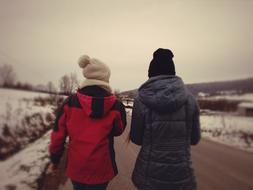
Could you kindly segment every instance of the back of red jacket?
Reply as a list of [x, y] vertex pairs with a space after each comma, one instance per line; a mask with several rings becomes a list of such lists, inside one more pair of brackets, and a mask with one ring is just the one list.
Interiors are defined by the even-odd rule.
[[69, 145], [67, 157], [67, 167], [66, 174], [72, 180], [87, 184], [97, 184], [110, 181], [117, 173], [117, 168], [115, 160], [115, 154], [113, 146], [113, 138], [123, 133], [126, 123], [126, 115], [124, 105], [116, 99], [117, 98], [101, 88], [97, 86], [90, 86], [79, 90], [76, 94], [69, 96], [63, 104], [58, 113], [53, 131], [51, 135], [51, 143], [49, 147], [50, 156], [51, 160], [54, 164], [58, 164], [64, 150], [64, 146], [67, 136], [69, 136]]

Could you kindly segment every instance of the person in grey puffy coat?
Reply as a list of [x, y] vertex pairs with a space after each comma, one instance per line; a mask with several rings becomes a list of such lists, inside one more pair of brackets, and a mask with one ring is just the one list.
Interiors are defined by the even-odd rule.
[[135, 100], [132, 114], [132, 118], [130, 134], [131, 141], [137, 145], [141, 145], [141, 149], [137, 158], [132, 176], [132, 180], [135, 186], [140, 190], [194, 190], [197, 188], [195, 175], [192, 167], [191, 156], [191, 145], [196, 145], [200, 140], [199, 107], [194, 97], [186, 88], [181, 78], [176, 75], [174, 63], [172, 59], [174, 55], [169, 49], [162, 49], [160, 48], [153, 53], [153, 59], [150, 64], [148, 73], [149, 79], [138, 89], [138, 95]]

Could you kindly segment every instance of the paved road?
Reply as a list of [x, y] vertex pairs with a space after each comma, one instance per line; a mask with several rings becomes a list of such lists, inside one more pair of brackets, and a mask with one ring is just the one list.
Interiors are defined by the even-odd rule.
[[197, 178], [198, 182], [198, 186], [200, 190], [253, 190], [253, 154], [240, 150], [206, 140], [202, 140], [198, 146], [192, 148], [193, 165], [196, 171]]
[[[193, 164], [196, 171], [198, 186], [198, 190], [253, 190], [253, 154], [249, 153], [239, 150], [220, 144], [205, 140], [202, 140], [198, 146], [192, 148]], [[119, 175], [113, 179], [109, 185], [108, 190], [135, 190], [135, 189], [130, 179], [131, 174], [139, 148], [131, 143], [129, 144], [126, 143], [127, 135], [127, 131], [120, 137], [116, 138], [115, 144], [116, 154], [117, 163], [119, 168]], [[60, 188], [60, 190], [71, 190], [71, 184], [69, 182]]]

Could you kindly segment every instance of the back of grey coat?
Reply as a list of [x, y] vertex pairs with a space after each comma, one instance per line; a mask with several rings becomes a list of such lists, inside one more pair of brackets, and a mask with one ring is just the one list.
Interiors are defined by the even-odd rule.
[[199, 110], [197, 103], [193, 96], [188, 92], [182, 80], [178, 76], [161, 75], [160, 76], [152, 77], [140, 87], [138, 96], [135, 100], [133, 109], [130, 135], [131, 141], [142, 146], [137, 159], [132, 177], [133, 182], [138, 189], [143, 190], [192, 190], [196, 189], [196, 182], [191, 161], [191, 157], [190, 146], [198, 143], [200, 139]]

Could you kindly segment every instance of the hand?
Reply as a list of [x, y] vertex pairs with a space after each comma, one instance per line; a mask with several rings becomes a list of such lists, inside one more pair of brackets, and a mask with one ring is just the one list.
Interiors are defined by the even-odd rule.
[[58, 165], [51, 163], [50, 164], [47, 170], [48, 175], [49, 174], [56, 175], [58, 171]]

